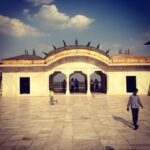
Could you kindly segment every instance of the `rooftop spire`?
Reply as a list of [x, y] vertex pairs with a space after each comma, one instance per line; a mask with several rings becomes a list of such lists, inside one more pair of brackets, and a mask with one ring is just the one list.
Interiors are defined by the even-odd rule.
[[64, 47], [66, 47], [67, 46], [65, 41], [63, 40]]
[[78, 40], [76, 38], [75, 43], [75, 45], [78, 45]]
[[47, 53], [43, 51], [43, 52], [45, 55], [46, 56], [49, 54]]
[[54, 46], [53, 44], [53, 48], [56, 49], [58, 49]]
[[25, 48], [25, 55], [27, 55], [27, 50]]
[[86, 46], [89, 47], [91, 42], [92, 41], [89, 41]]
[[108, 56], [108, 52], [109, 53], [111, 49], [109, 49], [105, 52]]
[[33, 47], [33, 55], [36, 55], [36, 53]]
[[96, 48], [99, 49], [100, 45], [99, 43]]
[[119, 54], [123, 53], [122, 52], [122, 49], [119, 49]]

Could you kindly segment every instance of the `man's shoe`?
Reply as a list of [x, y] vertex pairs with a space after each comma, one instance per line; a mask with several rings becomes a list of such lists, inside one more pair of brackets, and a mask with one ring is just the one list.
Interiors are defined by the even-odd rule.
[[136, 131], [139, 127], [139, 125], [136, 125], [135, 128]]

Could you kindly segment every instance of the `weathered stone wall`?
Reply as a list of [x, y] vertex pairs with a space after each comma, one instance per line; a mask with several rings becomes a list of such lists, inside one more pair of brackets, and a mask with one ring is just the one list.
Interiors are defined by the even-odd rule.
[[71, 74], [76, 71], [81, 71], [85, 74], [88, 74], [86, 73], [90, 74], [94, 73], [96, 71], [103, 71], [101, 68], [93, 64], [90, 64], [86, 62], [70, 62], [66, 63], [61, 63], [58, 65], [57, 65], [50, 70], [47, 70], [47, 73], [50, 74], [54, 72], [55, 71], [60, 71], [65, 74]]
[[136, 76], [136, 85], [139, 91], [139, 95], [140, 94], [148, 95], [150, 83], [150, 72], [146, 71], [126, 71], [122, 72], [109, 72], [107, 73], [108, 77], [108, 87], [107, 92], [109, 96], [109, 94], [112, 95], [110, 94], [116, 95], [114, 94], [119, 95], [131, 94], [132, 93], [127, 93], [126, 90], [126, 76]]
[[[41, 72], [33, 72], [27, 73], [23, 72], [25, 73], [3, 73], [3, 77], [2, 88], [3, 88], [2, 93], [3, 96], [19, 96], [23, 95], [36, 96], [48, 96], [49, 92], [48, 86], [48, 82], [49, 82], [47, 77], [45, 73]], [[30, 79], [30, 94], [20, 94], [20, 77], [29, 77]]]
[[116, 95], [128, 94], [126, 91], [126, 76], [136, 76], [137, 82], [137, 88], [139, 89], [139, 93], [142, 94], [147, 94], [149, 90], [150, 78], [149, 79], [150, 73], [150, 66], [146, 64], [141, 65], [113, 65], [107, 64], [95, 58], [89, 56], [85, 56], [81, 55], [82, 56], [77, 56], [63, 57], [55, 60], [55, 59], [42, 66], [43, 65], [25, 66], [11, 66], [3, 67], [2, 70], [3, 74], [2, 89], [2, 95], [5, 96], [19, 96], [23, 94], [20, 94], [20, 77], [30, 77], [30, 96], [48, 96], [49, 92], [49, 75], [50, 75], [56, 71], [59, 71], [63, 73], [68, 76], [75, 71], [81, 71], [88, 76], [96, 71], [101, 71], [107, 75], [107, 94], [118, 94]]

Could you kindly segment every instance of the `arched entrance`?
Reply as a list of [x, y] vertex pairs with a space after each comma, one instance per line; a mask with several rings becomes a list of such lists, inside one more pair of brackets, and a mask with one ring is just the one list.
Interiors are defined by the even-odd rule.
[[49, 76], [49, 89], [51, 89], [56, 93], [66, 93], [66, 75], [60, 72], [61, 71], [57, 71], [55, 72]]
[[86, 93], [87, 91], [87, 78], [86, 74], [82, 73], [82, 71], [76, 71], [71, 74], [69, 79], [70, 83], [70, 93]]
[[91, 73], [90, 80], [90, 91], [92, 92], [107, 93], [107, 79], [106, 74], [105, 74], [101, 71], [95, 71], [92, 75]]

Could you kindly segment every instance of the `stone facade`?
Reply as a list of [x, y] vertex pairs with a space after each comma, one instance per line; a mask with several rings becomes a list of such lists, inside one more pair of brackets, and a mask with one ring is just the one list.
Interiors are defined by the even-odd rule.
[[136, 78], [136, 85], [139, 91], [139, 94], [146, 95], [150, 95], [148, 94], [150, 90], [149, 88], [150, 82], [150, 72], [148, 71], [129, 71], [119, 72], [115, 71], [117, 72], [108, 72], [108, 93], [106, 94], [110, 94], [123, 95], [129, 94], [131, 93], [127, 93], [126, 88], [126, 77], [129, 76], [135, 76]]
[[[69, 95], [70, 93], [69, 89], [70, 87], [70, 75], [75, 72], [79, 71], [86, 75], [87, 79], [87, 95], [91, 95], [90, 86], [90, 75], [96, 71], [100, 71], [105, 76], [102, 76], [102, 80], [106, 80], [106, 93], [109, 95], [120, 95], [131, 94], [127, 92], [126, 77], [134, 76], [136, 79], [136, 85], [139, 90], [139, 93], [147, 95], [150, 91], [149, 87], [150, 85], [150, 57], [140, 57], [135, 55], [129, 54], [123, 54], [111, 57], [110, 57], [103, 52], [99, 50], [93, 48], [76, 46], [71, 46], [69, 50], [69, 47], [68, 47], [55, 50], [51, 52], [43, 59], [35, 60], [30, 60], [25, 58], [29, 56], [23, 56], [23, 60], [19, 57], [15, 57], [12, 59], [6, 59], [2, 60], [2, 64], [0, 66], [2, 70], [2, 77], [3, 75], [2, 84], [2, 96], [20, 96], [24, 95], [29, 96], [49, 96], [49, 76], [55, 72], [60, 72], [66, 75], [66, 83], [67, 81], [66, 94]], [[26, 77], [30, 79], [30, 94], [20, 94], [20, 78], [26, 78]], [[19, 58], [19, 61], [14, 59]]]

